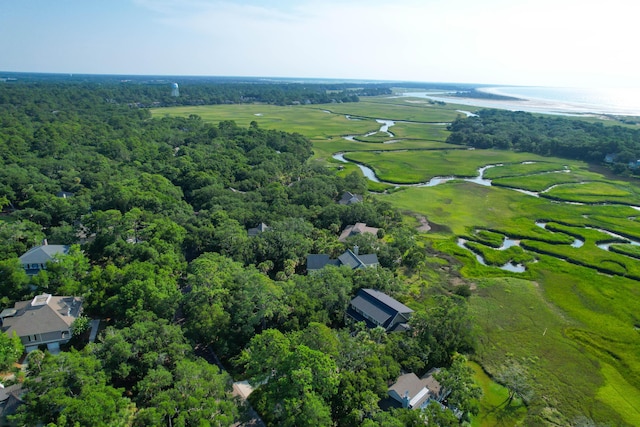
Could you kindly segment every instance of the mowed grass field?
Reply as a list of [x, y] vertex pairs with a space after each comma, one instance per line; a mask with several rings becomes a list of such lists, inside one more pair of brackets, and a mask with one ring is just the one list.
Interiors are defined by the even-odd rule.
[[[474, 426], [505, 425], [529, 425], [533, 419], [552, 425], [571, 425], [584, 416], [608, 425], [640, 425], [640, 281], [627, 277], [640, 271], [636, 257], [597, 248], [597, 241], [611, 238], [598, 229], [640, 239], [640, 213], [631, 206], [640, 206], [640, 189], [636, 183], [610, 180], [592, 170], [582, 162], [495, 150], [462, 150], [444, 143], [449, 132], [439, 123], [452, 120], [470, 107], [435, 106], [422, 99], [378, 97], [351, 104], [281, 107], [262, 105], [231, 105], [153, 110], [153, 116], [198, 114], [206, 121], [234, 120], [242, 127], [254, 120], [262, 127], [302, 133], [314, 142], [314, 160], [347, 174], [359, 168], [330, 158], [334, 153], [344, 152], [346, 158], [370, 166], [382, 180], [399, 183], [425, 182], [432, 176], [474, 176], [478, 168], [491, 164], [504, 164], [486, 170], [485, 177], [495, 180], [491, 188], [458, 179], [433, 187], [399, 186], [370, 183], [370, 189], [377, 191], [394, 190], [374, 195], [411, 215], [424, 215], [440, 231], [424, 233], [420, 237], [439, 250], [452, 255], [461, 263], [460, 272], [476, 288], [469, 302], [476, 321], [479, 348], [473, 358], [478, 364], [476, 377], [485, 391], [480, 414], [472, 420]], [[510, 254], [483, 244], [482, 239], [495, 240], [501, 235], [518, 239], [532, 249], [512, 248], [513, 256], [521, 256], [527, 270], [519, 274], [479, 264], [474, 254], [456, 244], [458, 237], [472, 238], [485, 229], [475, 244], [482, 254], [503, 261]], [[529, 406], [500, 407], [506, 391], [489, 379], [514, 360], [524, 367], [535, 394]], [[380, 129], [375, 118], [403, 121], [390, 128], [393, 138], [379, 132], [365, 139], [364, 134]], [[514, 189], [545, 192], [540, 198], [525, 194]], [[580, 248], [569, 245], [576, 238], [584, 242]], [[536, 224], [537, 220], [547, 223], [548, 230]], [[360, 141], [342, 138], [351, 134]], [[614, 273], [603, 273], [598, 267]]]

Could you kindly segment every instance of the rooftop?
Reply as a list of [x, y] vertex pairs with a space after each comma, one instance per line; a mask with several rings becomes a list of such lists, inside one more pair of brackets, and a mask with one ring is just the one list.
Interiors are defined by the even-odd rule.
[[355, 194], [352, 193], [347, 191], [342, 196], [338, 203], [345, 205], [362, 202], [363, 200], [363, 196]]
[[14, 330], [19, 337], [58, 331], [68, 330], [73, 322], [81, 314], [82, 299], [69, 296], [53, 296], [49, 294], [43, 294], [35, 297], [33, 300], [17, 302], [14, 309], [7, 309], [3, 310], [2, 327], [4, 331], [11, 334]]
[[350, 267], [353, 269], [373, 266], [377, 266], [379, 262], [376, 254], [358, 254], [357, 247], [353, 251], [349, 249], [339, 256], [338, 259], [331, 259], [329, 255], [325, 254], [311, 254], [307, 255], [307, 270], [310, 271], [321, 269], [328, 265], [340, 266], [345, 265]]
[[357, 223], [353, 225], [348, 225], [342, 232], [338, 239], [339, 241], [344, 242], [348, 237], [364, 233], [371, 233], [369, 234], [377, 235], [379, 229], [377, 228], [367, 226], [366, 223]]
[[346, 313], [356, 321], [364, 321], [369, 327], [382, 326], [388, 331], [403, 331], [409, 329], [407, 322], [414, 311], [403, 304], [383, 293], [372, 289], [361, 289], [355, 297], [351, 301]]
[[436, 369], [430, 371], [420, 379], [415, 373], [409, 373], [401, 375], [393, 385], [388, 390], [389, 396], [395, 400], [403, 404], [404, 407], [408, 407], [414, 409], [420, 408], [424, 404], [430, 399], [440, 400], [441, 387], [437, 380], [433, 377], [433, 373], [439, 371]]
[[47, 262], [52, 260], [55, 255], [68, 253], [69, 249], [69, 245], [52, 245], [46, 244], [38, 246], [32, 248], [19, 257], [20, 264], [44, 264]]

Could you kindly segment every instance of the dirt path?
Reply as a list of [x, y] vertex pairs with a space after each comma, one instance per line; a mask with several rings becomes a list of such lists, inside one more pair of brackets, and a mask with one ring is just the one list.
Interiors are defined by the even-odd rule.
[[431, 227], [426, 218], [427, 217], [422, 216], [418, 216], [415, 218], [417, 218], [421, 225], [416, 229], [420, 232], [427, 232], [431, 230]]

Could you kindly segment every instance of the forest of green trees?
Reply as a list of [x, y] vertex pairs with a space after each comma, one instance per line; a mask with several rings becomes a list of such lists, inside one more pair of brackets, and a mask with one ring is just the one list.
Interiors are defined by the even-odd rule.
[[477, 116], [466, 119], [457, 119], [448, 128], [453, 132], [446, 141], [450, 143], [482, 148], [510, 149], [544, 155], [575, 159], [596, 163], [608, 162], [615, 173], [622, 174], [638, 173], [640, 154], [640, 130], [621, 126], [606, 126], [601, 122], [593, 123], [559, 117], [553, 118], [528, 113], [486, 109], [480, 111]]
[[[366, 198], [364, 202], [347, 206], [336, 203], [344, 191], [364, 194], [367, 182], [356, 173], [343, 178], [309, 162], [312, 144], [301, 135], [261, 129], [255, 122], [245, 129], [228, 120], [215, 125], [203, 123], [199, 117], [152, 119], [147, 109], [132, 107], [162, 101], [141, 85], [110, 83], [66, 83], [40, 81], [0, 83], [0, 299], [3, 309], [41, 293], [84, 297], [84, 315], [102, 320], [107, 325], [93, 345], [80, 340], [57, 356], [37, 350], [28, 355], [29, 368], [24, 383], [27, 393], [15, 419], [19, 425], [226, 426], [247, 418], [247, 406], [231, 395], [231, 379], [249, 379], [257, 387], [249, 400], [268, 425], [311, 426], [368, 426], [425, 425], [420, 412], [402, 409], [383, 411], [378, 404], [402, 369], [420, 375], [434, 366], [452, 370], [451, 378], [470, 378], [470, 372], [461, 368], [459, 353], [472, 353], [474, 345], [466, 299], [438, 286], [412, 299], [420, 306], [411, 321], [412, 332], [390, 334], [344, 323], [349, 300], [361, 288], [376, 288], [405, 302], [409, 291], [397, 275], [398, 267], [415, 268], [427, 255], [413, 237], [415, 230], [401, 223], [401, 215], [385, 203]], [[317, 274], [305, 275], [305, 258], [310, 252], [336, 256], [356, 244], [363, 253], [377, 253], [381, 266], [373, 269], [326, 268]], [[45, 239], [50, 243], [71, 245], [71, 250], [34, 277], [26, 276], [17, 257]], [[357, 221], [382, 229], [383, 238], [361, 234], [342, 243], [336, 239], [341, 229]], [[454, 382], [451, 397], [466, 418], [476, 411], [477, 390], [459, 397]], [[453, 413], [430, 408], [429, 425], [458, 425]], [[10, 341], [0, 343], [4, 366], [9, 366], [17, 351]], [[263, 222], [271, 228], [256, 237], [249, 237], [246, 230]], [[213, 350], [227, 370], [206, 361]], [[221, 86], [222, 100], [233, 90]], [[213, 95], [197, 97], [214, 104]]]
[[[335, 103], [336, 102], [358, 102], [360, 96], [369, 96], [390, 94], [391, 90], [388, 84], [365, 83], [351, 84], [341, 82], [308, 84], [294, 81], [281, 81], [260, 79], [221, 77], [216, 78], [194, 77], [177, 77], [172, 80], [166, 77], [126, 76], [107, 76], [81, 75], [71, 76], [56, 74], [17, 74], [18, 82], [8, 82], [5, 86], [13, 86], [12, 91], [18, 89], [29, 92], [45, 85], [51, 96], [55, 98], [68, 96], [68, 88], [77, 93], [86, 93], [89, 97], [88, 103], [97, 98], [112, 104], [124, 104], [135, 107], [230, 104], [256, 102], [279, 105]], [[171, 96], [171, 83], [180, 82], [180, 96]], [[0, 103], [7, 100], [0, 98]], [[76, 103], [83, 100], [75, 99]]]

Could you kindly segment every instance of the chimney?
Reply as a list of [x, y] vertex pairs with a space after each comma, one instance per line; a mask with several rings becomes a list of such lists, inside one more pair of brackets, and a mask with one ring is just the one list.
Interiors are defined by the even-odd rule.
[[355, 255], [359, 255], [359, 247], [358, 245], [354, 245], [353, 250], [353, 252]]

